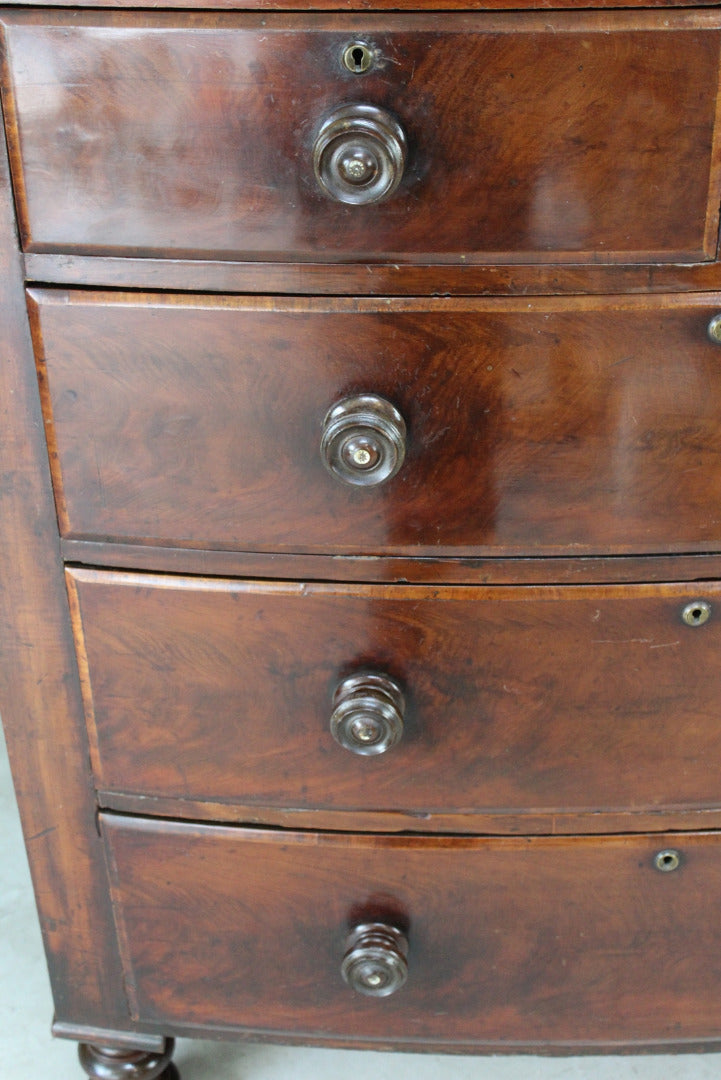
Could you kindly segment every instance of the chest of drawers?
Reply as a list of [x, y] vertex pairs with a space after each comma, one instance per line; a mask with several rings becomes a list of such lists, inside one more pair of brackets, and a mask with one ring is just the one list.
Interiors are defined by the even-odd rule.
[[474, 1052], [719, 1048], [721, 848], [721, 267], [719, 263], [721, 14], [712, 6], [441, 9], [336, 11], [277, 4], [273, 10], [233, 10], [6, 6], [0, 13], [4, 134], [0, 196], [0, 309], [3, 345], [0, 454], [2, 708], [56, 1004], [54, 1033], [80, 1041], [82, 1068], [95, 1080], [173, 1080], [172, 1038], [184, 1035]]

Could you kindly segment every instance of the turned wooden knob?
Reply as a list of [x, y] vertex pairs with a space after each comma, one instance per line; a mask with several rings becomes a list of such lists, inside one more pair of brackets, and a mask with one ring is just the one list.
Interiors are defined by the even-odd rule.
[[365, 104], [349, 104], [339, 108], [325, 119], [316, 137], [313, 149], [313, 165], [317, 181], [322, 191], [331, 198], [342, 203], [361, 205], [376, 203], [392, 194], [400, 182], [405, 166], [407, 145], [403, 130], [394, 117], [382, 108]]
[[407, 959], [408, 943], [404, 934], [395, 927], [384, 923], [370, 923], [357, 926], [350, 934], [347, 940], [341, 971], [344, 981], [355, 991], [366, 996], [385, 997], [394, 993], [406, 983], [408, 970]]
[[398, 472], [404, 460], [406, 444], [406, 425], [399, 411], [386, 400], [373, 394], [363, 394], [343, 399], [331, 408], [324, 418], [321, 442], [321, 455], [325, 465], [336, 478], [350, 485], [363, 486], [376, 486], [388, 480]]
[[403, 734], [405, 703], [404, 695], [395, 681], [387, 675], [374, 673], [361, 673], [347, 677], [339, 684], [334, 694], [330, 726], [331, 734], [341, 746], [357, 755], [370, 756], [384, 753], [398, 743]]
[[707, 328], [708, 338], [715, 344], [721, 344], [721, 314], [716, 314], [711, 319]]

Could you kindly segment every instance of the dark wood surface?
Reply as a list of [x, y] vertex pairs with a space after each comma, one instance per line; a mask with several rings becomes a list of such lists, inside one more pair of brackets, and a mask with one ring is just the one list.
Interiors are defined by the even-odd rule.
[[81, 1065], [89, 1080], [127, 1080], [128, 1076], [135, 1080], [180, 1080], [180, 1075], [174, 1064], [170, 1061], [174, 1048], [174, 1040], [166, 1038], [160, 1051], [152, 1051], [126, 1048], [121, 1045], [109, 1047], [102, 1044], [81, 1043], [79, 1047], [79, 1057]]
[[[715, 835], [513, 839], [401, 837], [309, 834], [195, 826], [100, 816], [111, 856], [115, 900], [134, 1009], [155, 1023], [181, 1024], [346, 1037], [386, 1046], [393, 1040], [438, 1043], [493, 1043], [517, 1046], [676, 1043], [713, 1037], [718, 1031], [717, 1001], [709, 989], [716, 984], [719, 932], [708, 903], [721, 887], [721, 844]], [[406, 987], [387, 999], [362, 998], [343, 985], [339, 971], [346, 935], [356, 922], [393, 921], [409, 935], [409, 975]], [[666, 848], [679, 849], [680, 869], [666, 874], [654, 869], [655, 854]]]
[[123, 1029], [130, 1028], [108, 895], [103, 851], [96, 828], [94, 795], [88, 762], [87, 736], [80, 718], [82, 706], [65, 591], [30, 340], [26, 320], [21, 261], [17, 247], [4, 141], [0, 136], [0, 320], [3, 362], [0, 366], [0, 517], [4, 555], [0, 562], [0, 625], [2, 629], [2, 663], [0, 667], [0, 706], [51, 977], [57, 1020]]
[[[98, 788], [136, 795], [290, 808], [404, 812], [408, 814], [545, 814], [706, 809], [718, 806], [719, 713], [718, 660], [721, 644], [720, 585], [489, 588], [338, 585], [201, 580], [74, 570], [68, 577], [79, 611], [77, 629]], [[385, 754], [364, 759], [337, 745], [328, 728], [335, 688], [347, 675], [370, 671], [392, 677], [403, 690], [407, 704], [403, 739]], [[707, 624], [691, 628], [682, 621], [683, 607], [704, 598], [713, 607]]]
[[104, 1047], [115, 1050], [144, 1051], [150, 1054], [161, 1054], [167, 1046], [165, 1036], [148, 1033], [141, 1033], [137, 1031], [120, 1031], [75, 1024], [55, 1020], [52, 1025], [52, 1034], [56, 1037], [87, 1043], [95, 1047]]
[[[6, 40], [4, 102], [13, 152], [16, 195], [24, 246], [29, 251], [293, 260], [497, 261], [508, 256], [536, 261], [698, 261], [715, 257], [720, 185], [716, 124], [721, 20], [715, 11], [670, 12], [660, 21], [653, 12], [456, 14], [452, 15], [225, 15], [17, 12], [3, 16]], [[312, 146], [323, 119], [337, 107], [356, 100], [381, 107], [395, 115], [408, 135], [408, 162], [400, 189], [382, 205], [344, 206], [322, 195], [312, 172]], [[359, 36], [368, 40], [379, 59], [363, 77], [345, 71], [340, 59], [346, 43]]]
[[618, 293], [658, 293], [721, 290], [721, 265], [717, 262], [626, 265], [618, 264], [552, 264], [546, 263], [464, 264], [338, 263], [247, 262], [91, 256], [41, 254], [29, 252], [24, 257], [27, 278], [33, 282], [112, 287], [231, 293], [310, 295], [405, 296], [438, 295], [560, 295]]
[[68, 563], [88, 566], [209, 576], [232, 576], [260, 579], [298, 579], [314, 581], [410, 583], [421, 584], [594, 584], [721, 580], [721, 555], [611, 556], [603, 558], [462, 558], [442, 557], [434, 558], [306, 555], [248, 552], [63, 540], [60, 548]]
[[[564, 555], [716, 551], [721, 545], [721, 527], [715, 508], [721, 501], [721, 348], [707, 340], [707, 324], [721, 305], [715, 293], [684, 296], [389, 300], [238, 298], [32, 289], [30, 303], [63, 535], [77, 539], [112, 539], [263, 551], [379, 555]], [[329, 475], [320, 457], [321, 424], [329, 407], [351, 393], [375, 392], [399, 408], [409, 429], [406, 461], [398, 476], [378, 488], [357, 490]]]
[[[475, 3], [470, 0], [374, 0], [373, 7], [382, 10], [427, 10], [492, 11], [510, 8], [522, 10], [549, 9], [549, 0], [479, 0]], [[360, 11], [366, 13], [368, 9], [368, 0], [312, 0], [312, 4], [294, 0], [213, 0], [213, 10], [271, 10]], [[624, 0], [623, 7], [655, 9], [713, 6], [711, 0]], [[147, 8], [147, 0], [80, 0], [72, 6], [79, 9], [89, 8], [124, 9]], [[553, 9], [592, 7], [598, 9], [618, 7], [618, 0], [553, 0]], [[181, 8], [185, 10], [207, 10], [207, 0], [163, 0], [163, 7], [168, 9]], [[37, 0], [7, 0], [3, 8], [24, 8], [37, 5]], [[67, 0], [45, 0], [44, 7], [67, 7]]]
[[[671, 830], [681, 832], [721, 829], [721, 810], [716, 806], [712, 809], [629, 811], [564, 812], [549, 814], [524, 812], [519, 814], [472, 812], [433, 813], [428, 811], [394, 810], [353, 811], [352, 826], [354, 831], [373, 833], [458, 834], [507, 836], [534, 835], [598, 835], [606, 833], [659, 833]], [[208, 802], [149, 795], [137, 795], [101, 790], [98, 794], [99, 806], [130, 815], [275, 828], [348, 832], [350, 819], [347, 811], [247, 804], [240, 802]]]
[[[0, 320], [3, 342], [0, 617], [3, 628], [0, 699], [54, 987], [57, 1034], [115, 1049], [154, 1051], [165, 1034], [205, 1034], [417, 1049], [559, 1052], [719, 1046], [717, 936], [711, 903], [721, 884], [717, 659], [721, 602], [721, 349], [706, 340], [708, 318], [720, 311], [718, 86], [721, 22], [717, 9], [629, 0], [626, 11], [547, 11], [545, 0], [487, 0], [485, 13], [401, 14], [461, 7], [458, 0], [377, 0], [397, 12], [348, 14], [364, 0], [315, 0], [311, 16], [294, 0], [247, 0], [273, 12], [194, 11], [200, 0], [168, 0], [178, 13], [129, 12], [136, 0], [82, 0], [79, 11], [30, 11], [21, 0], [2, 12], [2, 92], [15, 190], [0, 159]], [[318, 195], [309, 162], [315, 131], [331, 107], [360, 99], [388, 108], [405, 124], [410, 150], [406, 176], [394, 198], [374, 208], [341, 207]], [[340, 488], [323, 469], [317, 449], [323, 413], [341, 395], [382, 392], [404, 411], [410, 436], [407, 465], [388, 486], [364, 493]], [[407, 693], [404, 740], [385, 757], [361, 760], [338, 748], [327, 729], [336, 681], [364, 666], [385, 668]], [[351, 994], [338, 973], [348, 928], [364, 918], [400, 921], [410, 941], [410, 983], [395, 997], [375, 1003]], [[338, 54], [350, 36], [371, 37], [382, 60], [368, 77], [342, 72]], [[694, 630], [679, 619], [684, 602], [711, 599], [711, 621]], [[62, 569], [67, 560], [136, 573], [68, 568], [82, 689]], [[118, 942], [96, 816], [98, 808], [111, 862]], [[658, 872], [653, 856], [667, 846], [681, 851], [678, 871]], [[43, 405], [40, 413], [22, 279], [26, 278]], [[58, 503], [53, 508], [43, 418]]]

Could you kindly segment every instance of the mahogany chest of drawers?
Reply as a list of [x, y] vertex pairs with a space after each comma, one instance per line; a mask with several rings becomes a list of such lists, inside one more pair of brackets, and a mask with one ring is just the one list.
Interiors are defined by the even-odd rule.
[[83, 1070], [95, 1080], [173, 1080], [172, 1037], [186, 1035], [473, 1052], [718, 1048], [721, 1043], [721, 782], [721, 266], [719, 262], [721, 13], [715, 6], [486, 4], [297, 5], [281, 0], [269, 5], [62, 7], [7, 4], [0, 13], [5, 151], [0, 162], [0, 464], [2, 708], [53, 985], [56, 1034], [79, 1040]]

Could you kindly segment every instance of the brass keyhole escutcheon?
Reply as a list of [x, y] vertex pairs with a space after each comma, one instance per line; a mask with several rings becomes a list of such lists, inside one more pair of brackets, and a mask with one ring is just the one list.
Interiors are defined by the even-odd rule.
[[374, 60], [374, 52], [365, 42], [355, 40], [347, 44], [343, 50], [342, 57], [342, 63], [347, 70], [354, 74], [362, 74], [368, 71], [372, 67]]
[[711, 613], [711, 606], [706, 600], [696, 600], [689, 603], [683, 608], [682, 615], [682, 619], [685, 624], [691, 627], [699, 627], [705, 624], [709, 620]]
[[679, 868], [681, 861], [680, 853], [675, 849], [665, 849], [658, 852], [654, 857], [654, 865], [657, 870], [664, 873], [673, 872]]

